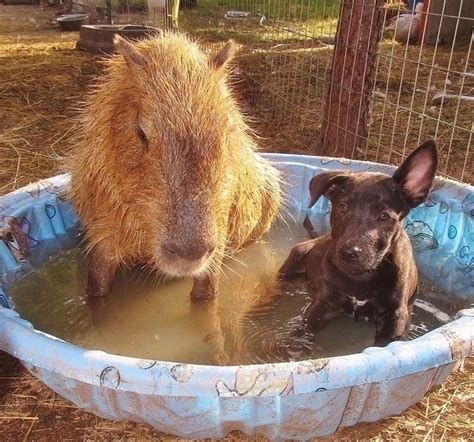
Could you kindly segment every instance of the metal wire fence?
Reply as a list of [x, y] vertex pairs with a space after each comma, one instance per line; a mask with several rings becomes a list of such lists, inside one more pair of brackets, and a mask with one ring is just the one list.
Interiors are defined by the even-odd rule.
[[[361, 148], [354, 149], [350, 146], [343, 151], [344, 156], [398, 164], [417, 144], [429, 137], [437, 140], [440, 151], [440, 172], [455, 179], [473, 182], [474, 175], [473, 143], [474, 87], [474, 56], [473, 52], [474, 2], [470, 0], [424, 0], [424, 5], [407, 5], [401, 1], [378, 2], [383, 10], [384, 36], [378, 45], [374, 88], [370, 91], [371, 107], [368, 134]], [[180, 28], [200, 37], [201, 42], [213, 43], [233, 38], [242, 44], [239, 69], [247, 84], [254, 92], [249, 98], [251, 107], [263, 118], [267, 128], [265, 135], [274, 134], [290, 151], [294, 144], [311, 153], [318, 153], [321, 127], [323, 123], [325, 103], [332, 74], [332, 58], [341, 0], [198, 0], [196, 9], [181, 12]], [[347, 136], [348, 128], [342, 119], [339, 124], [342, 145]], [[355, 82], [362, 79], [351, 78], [351, 93], [360, 93]], [[374, 8], [375, 1], [358, 0], [365, 7]], [[353, 42], [348, 41], [346, 51], [354, 48]]]
[[[253, 115], [258, 117], [263, 134], [282, 150], [298, 150], [310, 153], [324, 153], [397, 164], [418, 144], [427, 138], [436, 138], [440, 152], [440, 173], [457, 180], [474, 181], [473, 133], [474, 129], [474, 0], [393, 0], [180, 0], [179, 28], [197, 37], [207, 50], [211, 50], [229, 38], [233, 38], [241, 45], [238, 70], [243, 80], [239, 86]], [[342, 148], [336, 152], [323, 152], [321, 146], [321, 131], [327, 116], [324, 111], [333, 75], [332, 60], [340, 10], [343, 3], [348, 7], [360, 6], [383, 11], [383, 37], [378, 44], [374, 86], [364, 92], [359, 83], [366, 80], [349, 71], [350, 80], [337, 90], [353, 96], [366, 94], [371, 103], [367, 132], [361, 143], [355, 143], [360, 134], [354, 134], [346, 118], [337, 116], [338, 141]], [[115, 23], [147, 24], [165, 28], [172, 27], [172, 12], [177, 0], [112, 0], [112, 18]], [[359, 47], [360, 31], [342, 41], [345, 52], [358, 50], [357, 56], [369, 59], [366, 49]], [[362, 119], [363, 107], [355, 106], [354, 118]]]

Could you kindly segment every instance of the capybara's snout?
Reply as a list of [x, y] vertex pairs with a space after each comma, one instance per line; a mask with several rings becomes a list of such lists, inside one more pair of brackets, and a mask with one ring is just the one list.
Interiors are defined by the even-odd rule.
[[202, 244], [192, 244], [188, 246], [177, 243], [169, 242], [165, 242], [162, 246], [163, 251], [171, 258], [177, 258], [190, 261], [198, 261], [203, 259], [211, 255], [214, 251], [216, 247], [215, 242], [209, 242]]
[[172, 276], [188, 277], [189, 276], [197, 276], [205, 270], [216, 256], [219, 248], [218, 239], [215, 227], [212, 222], [200, 227], [192, 226], [180, 228], [178, 222], [164, 237], [160, 238], [155, 251], [155, 262], [159, 263], [160, 268]]

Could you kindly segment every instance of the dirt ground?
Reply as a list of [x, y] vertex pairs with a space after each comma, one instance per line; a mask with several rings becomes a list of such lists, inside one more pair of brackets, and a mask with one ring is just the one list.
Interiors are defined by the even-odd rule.
[[[51, 22], [57, 12], [53, 9], [36, 7], [0, 5], [0, 195], [37, 179], [57, 173], [61, 156], [67, 154], [74, 128], [70, 120], [74, 115], [78, 102], [82, 100], [92, 79], [100, 72], [100, 65], [92, 56], [74, 50], [77, 33], [60, 33]], [[35, 440], [174, 439], [155, 431], [147, 425], [107, 421], [81, 410], [64, 400], [29, 374], [17, 360], [0, 352], [0, 440]], [[463, 371], [455, 373], [443, 385], [432, 392], [420, 403], [412, 407], [400, 416], [389, 418], [377, 423], [363, 424], [347, 429], [342, 429], [326, 440], [385, 439], [414, 439], [433, 440], [454, 438], [468, 440], [474, 438], [474, 359], [466, 360]], [[267, 137], [263, 142], [266, 150], [282, 150], [282, 128], [272, 132], [258, 118], [254, 126]], [[242, 83], [246, 108], [250, 111], [258, 106], [252, 93], [256, 85]], [[303, 134], [290, 151], [309, 151]], [[240, 434], [231, 434], [229, 440], [242, 439], [253, 440]]]

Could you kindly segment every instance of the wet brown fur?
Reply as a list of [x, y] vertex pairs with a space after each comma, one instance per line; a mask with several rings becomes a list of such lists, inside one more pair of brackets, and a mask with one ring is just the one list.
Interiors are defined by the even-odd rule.
[[[278, 172], [267, 162], [257, 156], [255, 139], [244, 120], [230, 89], [227, 62], [233, 51], [231, 42], [219, 53], [209, 57], [187, 38], [177, 34], [165, 34], [160, 37], [143, 41], [131, 47], [122, 41], [116, 41], [120, 53], [107, 62], [106, 74], [88, 98], [81, 115], [79, 142], [70, 161], [72, 180], [72, 200], [85, 228], [89, 246], [105, 263], [126, 264], [142, 261], [170, 276], [195, 276], [218, 273], [222, 259], [248, 242], [260, 238], [269, 228], [281, 205], [281, 192]], [[217, 238], [217, 248], [205, 265], [191, 270], [179, 262], [170, 263], [160, 250], [161, 243], [171, 237], [190, 245], [204, 238]], [[147, 136], [146, 146], [137, 135], [138, 125]]]

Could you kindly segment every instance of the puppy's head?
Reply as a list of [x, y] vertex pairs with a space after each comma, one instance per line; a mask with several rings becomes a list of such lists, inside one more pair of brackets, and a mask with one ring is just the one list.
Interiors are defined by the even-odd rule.
[[401, 221], [411, 209], [424, 202], [428, 195], [436, 173], [437, 161], [436, 144], [432, 141], [427, 141], [411, 153], [391, 177], [380, 173], [352, 173], [344, 171], [331, 171], [315, 176], [310, 183], [311, 200], [309, 207], [313, 206], [322, 194], [332, 202], [331, 221], [333, 246], [329, 252], [331, 260], [340, 270], [349, 275], [359, 275], [376, 269], [400, 234], [403, 228]]

